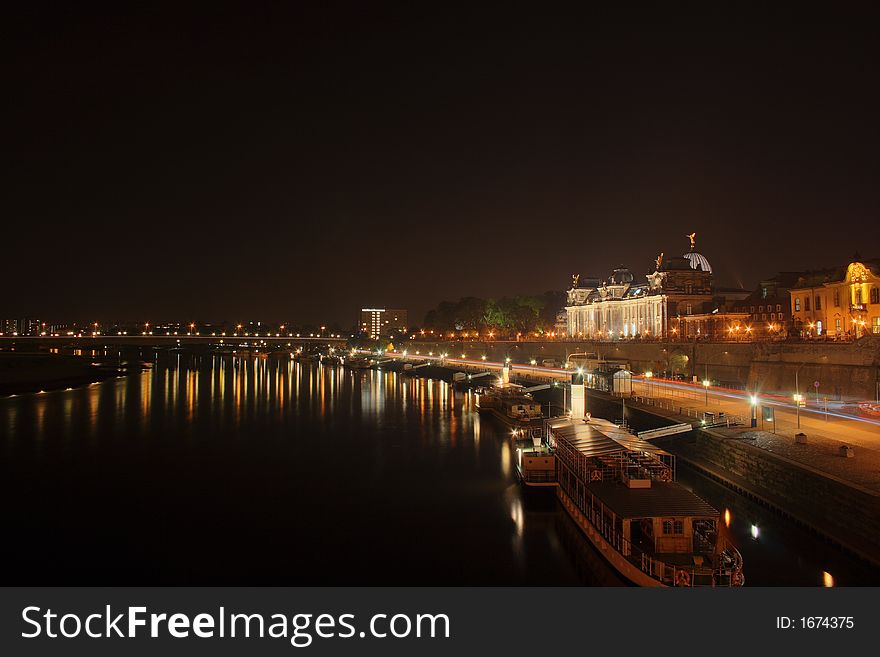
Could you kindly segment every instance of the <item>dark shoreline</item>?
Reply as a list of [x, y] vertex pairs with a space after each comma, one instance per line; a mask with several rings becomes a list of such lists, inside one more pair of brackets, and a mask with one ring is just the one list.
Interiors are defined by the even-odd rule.
[[69, 388], [78, 387], [141, 371], [144, 367], [139, 363], [127, 363], [123, 366], [93, 363], [91, 358], [56, 354], [34, 353], [6, 353], [0, 353], [0, 397], [61, 390]]

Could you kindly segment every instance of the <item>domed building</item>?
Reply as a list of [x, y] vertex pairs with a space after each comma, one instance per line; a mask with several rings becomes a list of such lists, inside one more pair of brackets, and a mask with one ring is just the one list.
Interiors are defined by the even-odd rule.
[[688, 260], [692, 269], [704, 271], [712, 274], [712, 269], [708, 260], [701, 254], [697, 252], [688, 252], [683, 255], [684, 258]]
[[634, 277], [630, 270], [622, 266], [614, 270], [610, 278], [611, 285], [625, 285], [633, 283]]
[[614, 269], [610, 276], [601, 283], [596, 279], [588, 279], [581, 285], [579, 276], [573, 277], [572, 287], [568, 292], [568, 303], [566, 307], [568, 336], [572, 338], [600, 339], [665, 338], [678, 334], [682, 324], [681, 317], [701, 313], [713, 299], [713, 272], [708, 260], [694, 249], [695, 232], [687, 236], [691, 242], [691, 250], [682, 256], [665, 259], [663, 253], [656, 259], [653, 273], [647, 274], [645, 282], [638, 283], [630, 270], [622, 266]]

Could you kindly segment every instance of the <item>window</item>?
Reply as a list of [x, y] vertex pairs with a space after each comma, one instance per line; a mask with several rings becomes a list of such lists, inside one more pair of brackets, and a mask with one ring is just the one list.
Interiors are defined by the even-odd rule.
[[840, 307], [840, 292], [839, 290], [835, 290], [833, 294], [833, 298], [834, 306], [836, 307]]
[[760, 306], [759, 307], [759, 312], [763, 312], [764, 310], [764, 306], [762, 305]]
[[835, 321], [835, 333], [839, 335], [840, 334], [842, 330], [841, 324], [841, 320], [842, 319], [838, 318]]
[[776, 310], [777, 312], [781, 311], [781, 304], [777, 304], [776, 306]]
[[820, 320], [816, 322], [816, 328], [818, 337], [819, 336], [821, 336], [823, 331], [823, 324], [821, 320]]
[[880, 316], [872, 318], [872, 333], [876, 335], [876, 334], [880, 334]]
[[819, 311], [820, 309], [821, 311], [821, 300], [820, 296], [817, 295], [815, 298], [815, 310]]
[[771, 321], [776, 319], [776, 314], [774, 313], [770, 313], [770, 319]]
[[684, 525], [683, 520], [664, 519], [663, 522], [663, 534], [668, 535], [682, 535], [684, 532]]
[[810, 297], [808, 296], [804, 298], [804, 310], [806, 311], [810, 311]]
[[873, 287], [870, 292], [870, 303], [875, 304], [880, 303], [880, 288]]
[[801, 301], [799, 297], [795, 299], [795, 312], [800, 312], [801, 308]]
[[686, 313], [687, 315], [691, 315], [692, 313], [692, 304], [688, 303], [686, 306]]
[[855, 291], [855, 305], [861, 305], [862, 303], [862, 291], [861, 287], [857, 287]]
[[761, 315], [761, 319], [764, 320], [768, 319], [767, 318], [767, 314], [766, 313], [762, 313]]
[[777, 314], [779, 320], [783, 320], [785, 316], [784, 313], [781, 312]]
[[750, 308], [750, 312], [753, 314], [754, 314], [756, 310], [755, 306], [751, 306]]

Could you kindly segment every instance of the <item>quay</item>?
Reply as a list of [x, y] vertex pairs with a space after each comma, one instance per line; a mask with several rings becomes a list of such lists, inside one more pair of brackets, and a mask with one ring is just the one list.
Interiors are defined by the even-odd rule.
[[[777, 426], [772, 431], [751, 426], [752, 399], [743, 391], [707, 390], [674, 382], [652, 381], [634, 376], [631, 393], [624, 396], [587, 388], [588, 403], [600, 407], [598, 414], [611, 417], [624, 403], [627, 416], [639, 415], [656, 428], [680, 423], [692, 426], [691, 432], [657, 438], [653, 442], [701, 473], [789, 519], [870, 564], [880, 565], [880, 429], [874, 420], [836, 411], [836, 416], [826, 421], [818, 408], [797, 409], [785, 399], [766, 398], [758, 401], [775, 407]], [[549, 383], [566, 388], [577, 372], [572, 369], [454, 357], [447, 353], [427, 354], [402, 351], [384, 353], [386, 361], [426, 362], [453, 372], [465, 372], [478, 382], [481, 376], [499, 375], [506, 366], [511, 380], [533, 383]], [[842, 448], [854, 444], [855, 457], [840, 456]], [[795, 433], [807, 433], [807, 444], [797, 444]], [[795, 426], [796, 412], [802, 425], [802, 431]], [[703, 423], [707, 416], [716, 420]]]

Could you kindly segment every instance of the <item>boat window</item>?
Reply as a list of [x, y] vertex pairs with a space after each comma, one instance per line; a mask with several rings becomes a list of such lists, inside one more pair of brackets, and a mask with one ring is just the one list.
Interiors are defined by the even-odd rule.
[[667, 535], [680, 535], [684, 533], [684, 524], [682, 520], [666, 519], [663, 522], [663, 533]]

